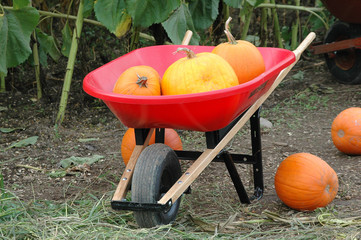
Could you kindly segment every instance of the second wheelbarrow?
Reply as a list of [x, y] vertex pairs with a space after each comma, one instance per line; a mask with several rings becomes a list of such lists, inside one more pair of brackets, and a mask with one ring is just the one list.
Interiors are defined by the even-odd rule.
[[329, 11], [333, 15], [338, 19], [328, 30], [322, 43], [317, 43], [310, 47], [310, 50], [315, 54], [324, 54], [325, 58], [326, 64], [330, 72], [336, 79], [339, 83], [346, 84], [361, 84], [361, 16], [360, 12], [361, 6], [361, 1], [357, 0], [346, 0], [342, 1], [336, 0], [322, 0], [323, 4]]

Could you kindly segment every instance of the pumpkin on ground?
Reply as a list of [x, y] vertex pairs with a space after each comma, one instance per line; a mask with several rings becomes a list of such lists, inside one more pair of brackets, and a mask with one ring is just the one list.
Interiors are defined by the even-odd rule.
[[281, 162], [277, 170], [275, 177], [275, 189], [278, 196], [282, 202], [291, 208], [298, 210], [313, 210], [320, 207], [324, 207], [330, 203], [335, 197], [338, 191], [339, 184], [337, 175], [333, 169], [322, 159], [314, 155], [307, 153], [298, 153], [291, 155]]
[[332, 124], [331, 131], [331, 136], [334, 144], [337, 149], [342, 152], [346, 154], [353, 155], [361, 155], [361, 108], [357, 107], [352, 107], [347, 109], [346, 109], [339, 113], [334, 120]]
[[149, 66], [143, 65], [134, 66], [127, 69], [120, 75], [113, 89], [114, 93], [130, 95], [143, 95], [150, 96], [154, 95], [156, 96], [161, 95], [160, 86], [160, 77], [157, 71], [153, 68]]
[[222, 43], [216, 46], [211, 52], [220, 56], [226, 60], [230, 64], [234, 70], [238, 78], [239, 84], [247, 82], [253, 79], [261, 74], [265, 71], [265, 65], [263, 57], [257, 47], [251, 43], [247, 41], [243, 40], [236, 40], [231, 33], [228, 26], [231, 18], [226, 21], [225, 32], [229, 42]]
[[237, 76], [232, 68], [224, 59], [217, 55], [209, 52], [205, 52], [196, 54], [191, 50], [187, 48], [179, 48], [176, 52], [185, 52], [187, 56], [176, 61], [167, 68], [163, 76], [161, 83], [161, 90], [163, 95], [173, 95], [197, 93], [221, 89], [239, 85], [238, 84]]
[[[135, 133], [134, 128], [129, 128], [125, 133], [122, 139], [121, 148], [121, 155], [126, 166], [128, 162], [134, 149], [136, 144], [135, 139]], [[165, 128], [164, 144], [168, 145], [170, 147], [174, 150], [182, 150], [182, 142], [177, 132], [173, 129], [169, 128]], [[150, 145], [155, 143], [155, 134], [153, 133], [150, 140], [149, 145]]]

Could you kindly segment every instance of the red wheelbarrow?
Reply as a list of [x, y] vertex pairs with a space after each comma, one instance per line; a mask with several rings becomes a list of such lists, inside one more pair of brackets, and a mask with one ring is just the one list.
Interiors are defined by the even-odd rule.
[[361, 6], [361, 1], [357, 0], [346, 0], [342, 1], [334, 0], [322, 0], [323, 4], [329, 11], [332, 14], [339, 20], [333, 24], [327, 32], [324, 39], [323, 43], [313, 45], [309, 48], [315, 54], [324, 54], [327, 66], [330, 72], [340, 83], [347, 84], [361, 84], [361, 16], [360, 12]]
[[[263, 178], [259, 116], [258, 111], [262, 104], [297, 62], [301, 54], [315, 38], [315, 34], [311, 32], [295, 51], [275, 48], [259, 48], [265, 61], [266, 71], [262, 74], [249, 82], [230, 88], [201, 93], [167, 96], [137, 96], [116, 94], [112, 93], [113, 86], [122, 72], [131, 66], [140, 65], [148, 65], [156, 69], [162, 76], [168, 66], [182, 56], [178, 54], [173, 54], [181, 45], [154, 46], [137, 49], [89, 73], [83, 81], [83, 88], [88, 94], [102, 100], [122, 123], [128, 127], [135, 128], [135, 134], [136, 146], [118, 184], [111, 203], [113, 209], [134, 211], [135, 218], [139, 227], [151, 227], [163, 224], [167, 224], [174, 220], [179, 209], [181, 198], [184, 193], [190, 193], [190, 186], [206, 167], [213, 161], [219, 161], [224, 162], [228, 170], [241, 202], [250, 204], [251, 200], [261, 198], [264, 190]], [[164, 128], [170, 128], [205, 132], [207, 148], [203, 151], [175, 151], [164, 144]], [[223, 149], [249, 119], [251, 126], [252, 154], [248, 155], [230, 153]], [[251, 164], [253, 168], [254, 191], [253, 196], [249, 197], [238, 174], [235, 163]], [[212, 51], [213, 47], [209, 46], [187, 46], [196, 53]], [[179, 159], [195, 160], [186, 171], [182, 174]], [[155, 130], [156, 144], [148, 145], [150, 137]], [[126, 198], [129, 190], [131, 190], [131, 201]]]

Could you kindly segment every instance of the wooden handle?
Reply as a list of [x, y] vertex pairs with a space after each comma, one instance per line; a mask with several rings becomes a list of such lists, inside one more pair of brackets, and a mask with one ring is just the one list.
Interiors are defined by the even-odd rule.
[[296, 58], [296, 62], [298, 61], [301, 55], [307, 48], [312, 42], [315, 39], [316, 35], [314, 32], [312, 32], [307, 35], [307, 36], [293, 52], [295, 54]]
[[188, 45], [191, 39], [193, 32], [191, 30], [187, 30], [183, 39], [181, 45]]

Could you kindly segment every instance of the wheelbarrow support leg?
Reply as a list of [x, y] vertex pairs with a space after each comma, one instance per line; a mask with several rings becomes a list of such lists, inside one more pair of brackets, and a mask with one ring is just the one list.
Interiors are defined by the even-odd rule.
[[262, 156], [261, 139], [260, 118], [260, 107], [252, 116], [250, 119], [251, 129], [252, 152], [252, 157], [254, 162], [253, 165], [254, 190], [254, 195], [251, 199], [259, 199], [262, 197], [264, 188], [263, 175]]
[[223, 153], [224, 157], [224, 161], [229, 173], [234, 185], [239, 197], [241, 203], [245, 203], [248, 204], [250, 203], [250, 199], [249, 198], [242, 182], [239, 175], [233, 160], [232, 159], [231, 155], [227, 152], [225, 152]]

